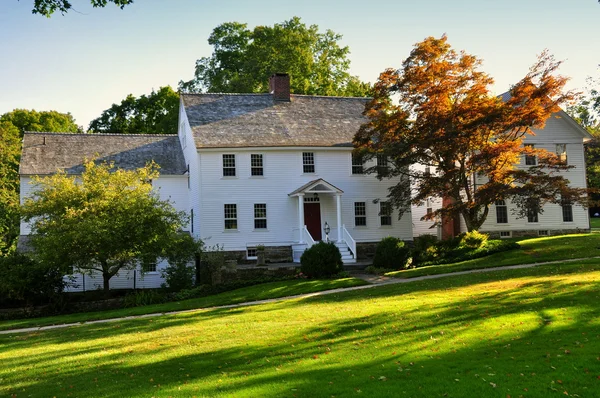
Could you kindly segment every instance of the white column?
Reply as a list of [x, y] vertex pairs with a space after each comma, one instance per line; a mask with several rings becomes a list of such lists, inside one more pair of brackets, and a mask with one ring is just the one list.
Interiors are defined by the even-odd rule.
[[337, 242], [340, 243], [342, 242], [342, 223], [341, 194], [336, 194], [336, 198], [337, 218], [337, 222], [338, 238]]
[[304, 217], [304, 194], [299, 194], [298, 197], [298, 216], [299, 238], [299, 243], [304, 243], [303, 240]]

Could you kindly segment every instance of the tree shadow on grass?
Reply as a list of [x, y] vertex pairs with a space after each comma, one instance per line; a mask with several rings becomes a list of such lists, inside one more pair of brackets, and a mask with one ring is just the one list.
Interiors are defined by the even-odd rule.
[[[401, 396], [404, 390], [411, 396], [519, 396], [545, 396], [557, 390], [588, 396], [597, 382], [587, 370], [597, 367], [597, 353], [600, 349], [596, 320], [600, 315], [598, 281], [520, 280], [534, 270], [523, 270], [512, 282], [511, 288], [485, 294], [464, 292], [460, 289], [499, 278], [458, 281], [456, 288], [425, 284], [408, 292], [393, 289], [407, 286], [390, 286], [343, 294], [338, 297], [323, 296], [304, 300], [231, 310], [214, 310], [157, 319], [126, 320], [119, 324], [101, 324], [33, 335], [22, 341], [18, 337], [2, 339], [5, 352], [27, 352], [28, 345], [56, 347], [48, 352], [28, 355], [16, 355], [2, 365], [14, 372], [2, 376], [7, 387], [1, 393], [17, 391], [16, 386], [28, 393], [46, 396], [64, 394], [111, 397], [156, 395], [161, 396], [348, 396], [361, 391], [368, 396]], [[440, 304], [431, 298], [403, 309], [403, 300], [408, 293], [441, 295], [457, 293], [455, 299]], [[218, 339], [209, 331], [215, 328], [226, 333]], [[268, 335], [273, 327], [278, 331], [276, 340]], [[86, 362], [85, 355], [104, 353]], [[253, 337], [246, 340], [238, 337], [240, 332]], [[66, 357], [74, 360], [57, 364]], [[232, 331], [222, 327], [230, 323]], [[60, 349], [69, 346], [73, 352]]]

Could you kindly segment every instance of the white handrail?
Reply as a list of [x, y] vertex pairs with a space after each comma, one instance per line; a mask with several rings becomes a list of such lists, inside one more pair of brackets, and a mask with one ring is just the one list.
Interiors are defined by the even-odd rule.
[[343, 239], [354, 256], [355, 260], [357, 258], [357, 254], [356, 249], [357, 244], [353, 237], [350, 234], [346, 228], [345, 225], [342, 225], [343, 235]]
[[306, 243], [308, 248], [312, 247], [316, 242], [315, 241], [308, 230], [306, 226], [304, 226], [303, 229], [303, 239]]

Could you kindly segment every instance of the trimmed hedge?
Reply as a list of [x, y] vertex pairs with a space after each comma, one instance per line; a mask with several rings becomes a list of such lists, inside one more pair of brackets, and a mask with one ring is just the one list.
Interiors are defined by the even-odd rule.
[[411, 257], [410, 248], [401, 240], [395, 237], [390, 236], [382, 239], [377, 245], [373, 262], [373, 266], [377, 268], [393, 269], [397, 270], [405, 268], [409, 262]]

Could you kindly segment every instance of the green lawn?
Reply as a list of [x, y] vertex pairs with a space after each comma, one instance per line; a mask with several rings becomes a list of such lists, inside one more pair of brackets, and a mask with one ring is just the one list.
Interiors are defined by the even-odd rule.
[[5, 321], [0, 321], [0, 330], [71, 323], [146, 314], [211, 307], [216, 306], [295, 295], [339, 288], [365, 285], [365, 281], [355, 278], [343, 278], [341, 279], [313, 280], [299, 279], [266, 283], [239, 289], [211, 296], [176, 302], [122, 309], [64, 315], [33, 319], [25, 319]]
[[591, 228], [594, 229], [600, 229], [600, 217], [591, 217], [590, 220]]
[[161, 397], [405, 397], [496, 397], [599, 396], [600, 385], [600, 260], [588, 260], [583, 262], [438, 279], [257, 306], [223, 310], [209, 310], [150, 319], [124, 320], [116, 323], [81, 326], [65, 329], [0, 337], [0, 396]]
[[434, 275], [476, 269], [497, 267], [501, 266], [570, 259], [584, 258], [600, 256], [600, 234], [576, 234], [528, 239], [519, 241], [520, 249], [497, 253], [481, 258], [456, 263], [430, 266], [388, 273], [385, 275], [401, 278], [410, 278], [427, 275]]

